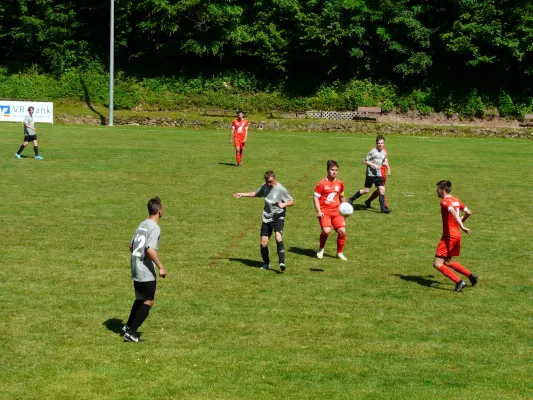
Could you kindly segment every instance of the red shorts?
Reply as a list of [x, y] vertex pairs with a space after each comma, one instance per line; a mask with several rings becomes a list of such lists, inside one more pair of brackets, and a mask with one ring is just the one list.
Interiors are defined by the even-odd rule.
[[244, 135], [236, 134], [234, 136], [234, 143], [235, 147], [245, 148], [245, 142], [243, 142], [244, 138]]
[[332, 227], [336, 230], [340, 228], [342, 228], [346, 226], [344, 217], [343, 217], [339, 214], [330, 215], [326, 214], [321, 218], [319, 218], [319, 222], [321, 226], [321, 228]]
[[452, 237], [442, 237], [437, 247], [435, 257], [448, 258], [454, 256], [460, 256], [460, 238]]

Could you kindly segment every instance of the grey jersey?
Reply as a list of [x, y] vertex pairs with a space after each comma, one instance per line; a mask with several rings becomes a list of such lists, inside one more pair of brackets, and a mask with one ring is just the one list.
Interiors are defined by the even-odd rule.
[[264, 197], [265, 204], [262, 219], [266, 223], [272, 222], [276, 218], [284, 218], [286, 210], [279, 207], [278, 202], [287, 202], [293, 199], [285, 187], [278, 182], [275, 186], [271, 187], [267, 184], [265, 184], [258, 189], [255, 193], [255, 197]]
[[[368, 154], [365, 159], [365, 161], [369, 161], [381, 167], [383, 164], [387, 157], [387, 153], [385, 149], [380, 150], [379, 152], [376, 148], [372, 148]], [[382, 176], [381, 168], [377, 169], [367, 165], [366, 175], [370, 177], [378, 177]]]
[[156, 276], [155, 265], [148, 255], [146, 250], [149, 248], [158, 249], [160, 238], [160, 228], [157, 223], [149, 219], [145, 219], [138, 227], [130, 243], [132, 245], [131, 266], [132, 279], [135, 281], [141, 282], [156, 281]]
[[24, 126], [24, 135], [27, 136], [31, 136], [35, 135], [35, 131], [31, 129], [28, 129], [27, 126], [34, 127], [34, 121], [33, 117], [28, 114], [24, 117], [24, 122], [23, 120]]

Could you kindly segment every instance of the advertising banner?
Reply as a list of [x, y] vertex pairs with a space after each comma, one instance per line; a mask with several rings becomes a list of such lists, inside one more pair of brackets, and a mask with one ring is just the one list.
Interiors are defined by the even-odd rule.
[[35, 123], [53, 123], [53, 103], [51, 102], [16, 101], [0, 100], [0, 122], [23, 122], [25, 116], [28, 112], [28, 107], [33, 106], [34, 110], [33, 118]]

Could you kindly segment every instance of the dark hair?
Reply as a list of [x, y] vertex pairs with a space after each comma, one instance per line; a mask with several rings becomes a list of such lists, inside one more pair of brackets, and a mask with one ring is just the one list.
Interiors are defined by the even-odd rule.
[[147, 204], [148, 212], [150, 216], [154, 215], [163, 208], [162, 205], [160, 198], [156, 196], [149, 200]]
[[378, 141], [381, 140], [385, 141], [385, 139], [383, 135], [379, 134], [376, 138], [376, 145]]
[[265, 171], [264, 178], [266, 182], [270, 177], [276, 178], [274, 177], [276, 177], [274, 171], [270, 170], [266, 172]]
[[332, 167], [334, 166], [338, 168], [339, 168], [339, 167], [338, 163], [334, 160], [328, 160], [327, 163], [327, 170], [328, 170]]
[[238, 114], [242, 114], [240, 113], [244, 114], [244, 111], [240, 110], [239, 110], [235, 113]]
[[28, 112], [30, 109], [34, 111], [34, 107], [33, 106], [29, 106], [31, 107], [28, 107]]
[[445, 190], [448, 194], [451, 193], [452, 188], [452, 184], [450, 181], [446, 180], [441, 180], [436, 184], [437, 188], [441, 190]]

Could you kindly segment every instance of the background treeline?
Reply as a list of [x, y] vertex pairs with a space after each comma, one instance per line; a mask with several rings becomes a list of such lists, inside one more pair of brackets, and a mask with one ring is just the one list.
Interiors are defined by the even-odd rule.
[[[417, 110], [423, 113], [440, 111], [470, 116], [500, 115], [517, 117], [532, 110], [533, 36], [533, 2], [526, 0], [432, 0], [416, 1], [394, 0], [257, 0], [253, 1], [231, 0], [117, 0], [115, 8], [115, 62], [118, 72], [116, 106], [129, 109], [140, 104], [149, 109], [177, 109], [185, 107], [243, 107], [251, 110], [286, 109], [349, 109], [361, 105], [380, 105], [386, 110]], [[89, 99], [105, 104], [107, 100], [110, 2], [97, 0], [3, 0], [0, 4], [0, 96], [6, 98]]]

